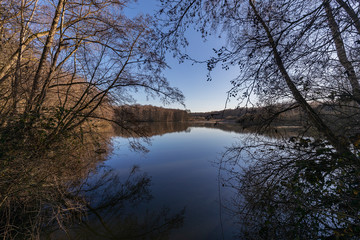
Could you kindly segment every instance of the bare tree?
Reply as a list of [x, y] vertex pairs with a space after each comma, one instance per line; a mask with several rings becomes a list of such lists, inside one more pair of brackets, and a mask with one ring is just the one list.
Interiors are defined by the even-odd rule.
[[[112, 123], [129, 130], [135, 129], [128, 126], [131, 122], [126, 123], [114, 119], [113, 106], [134, 103], [132, 92], [143, 88], [149, 95], [160, 98], [165, 102], [177, 101], [182, 103], [184, 97], [178, 89], [171, 87], [162, 74], [162, 70], [166, 67], [163, 56], [153, 47], [158, 39], [153, 28], [153, 20], [149, 17], [140, 15], [133, 18], [126, 17], [125, 9], [132, 0], [25, 0], [19, 1], [5, 0], [0, 2], [0, 135], [0, 205], [1, 223], [0, 230], [2, 238], [39, 238], [46, 222], [66, 230], [66, 223], [71, 223], [73, 219], [79, 220], [88, 209], [87, 200], [79, 192], [86, 177], [105, 156], [100, 154], [107, 151], [103, 144], [108, 138], [96, 132], [105, 132]], [[144, 181], [137, 186], [142, 190], [148, 182]]]
[[[184, 33], [187, 25], [192, 24], [196, 26], [206, 39], [209, 34], [216, 35], [226, 34], [228, 45], [216, 50], [214, 57], [208, 60], [208, 69], [212, 70], [218, 63], [224, 66], [239, 66], [239, 74], [237, 78], [232, 80], [233, 88], [229, 91], [229, 95], [240, 99], [247, 98], [251, 95], [256, 95], [265, 103], [279, 103], [289, 101], [295, 101], [301, 107], [311, 123], [318, 131], [324, 135], [337, 151], [352, 158], [356, 158], [350, 151], [347, 133], [334, 132], [332, 126], [327, 123], [313, 107], [315, 102], [323, 103], [331, 100], [333, 96], [349, 95], [356, 100], [358, 86], [359, 82], [355, 73], [356, 56], [351, 53], [351, 60], [347, 54], [356, 47], [353, 35], [349, 29], [353, 24], [346, 19], [337, 18], [343, 28], [335, 30], [335, 22], [329, 23], [328, 1], [263, 1], [259, 2], [249, 1], [203, 1], [199, 0], [190, 2], [180, 1], [165, 1], [161, 11], [168, 20], [165, 24], [164, 41], [176, 52], [181, 54], [181, 47], [187, 44]], [[346, 41], [341, 47], [340, 33], [347, 36]], [[345, 68], [347, 75], [340, 69]], [[334, 52], [333, 46], [337, 47]], [[347, 6], [356, 7], [348, 4]]]
[[[209, 34], [225, 36], [229, 44], [215, 51], [215, 56], [207, 61], [210, 71], [218, 64], [225, 66], [239, 66], [239, 76], [232, 81], [233, 87], [228, 94], [243, 99], [254, 93], [263, 104], [280, 104], [289, 109], [299, 106], [310, 122], [323, 137], [304, 137], [304, 132], [297, 137], [286, 137], [282, 139], [267, 139], [263, 137], [230, 147], [219, 164], [219, 171], [224, 173], [220, 186], [229, 187], [236, 191], [231, 205], [226, 206], [238, 221], [241, 239], [304, 239], [340, 237], [356, 239], [359, 234], [358, 190], [359, 172], [358, 135], [357, 124], [351, 124], [350, 119], [357, 121], [359, 106], [357, 99], [359, 61], [357, 40], [358, 36], [356, 14], [359, 10], [359, 4], [354, 1], [255, 1], [251, 0], [217, 1], [165, 1], [163, 11], [168, 20], [164, 39], [176, 52], [181, 54], [181, 43], [186, 43], [186, 39], [179, 40], [178, 35], [183, 36], [187, 25], [194, 24], [206, 38]], [[336, 131], [334, 126], [340, 122], [331, 121], [317, 106], [328, 104], [337, 118], [345, 122], [341, 130]], [[355, 104], [345, 102], [346, 98], [356, 101]], [[282, 108], [275, 114], [283, 113]], [[345, 111], [344, 105], [351, 110]]]
[[[0, 65], [1, 91], [3, 92], [0, 111], [3, 127], [19, 125], [13, 129], [22, 129], [20, 136], [30, 132], [34, 135], [36, 131], [46, 131], [46, 142], [51, 143], [60, 134], [78, 129], [82, 124], [90, 119], [111, 119], [112, 113], [111, 104], [122, 104], [134, 101], [128, 93], [130, 89], [136, 90], [142, 87], [148, 94], [159, 96], [165, 101], [183, 101], [183, 96], [179, 90], [171, 87], [161, 73], [162, 69], [166, 66], [161, 55], [152, 47], [157, 38], [155, 31], [151, 29], [152, 21], [149, 17], [141, 16], [131, 19], [127, 18], [123, 13], [124, 8], [132, 1], [100, 1], [78, 0], [52, 2], [33, 0], [24, 1], [16, 4], [12, 1], [7, 1], [18, 11], [2, 21], [2, 28], [7, 42], [12, 44], [4, 51], [4, 60]], [[14, 32], [12, 26], [17, 26]]]
[[[352, 64], [347, 55], [345, 47], [344, 42], [341, 36], [341, 32], [337, 23], [334, 17], [332, 9], [330, 5], [329, 1], [325, 0], [323, 5], [325, 10], [328, 22], [336, 49], [337, 55], [342, 66], [345, 68], [347, 76], [351, 85], [353, 93], [353, 97], [360, 105], [360, 86], [358, 77]], [[352, 14], [353, 10], [347, 6], [343, 5], [349, 14], [350, 12], [350, 16], [354, 16]], [[355, 21], [355, 26], [358, 25], [358, 20]]]

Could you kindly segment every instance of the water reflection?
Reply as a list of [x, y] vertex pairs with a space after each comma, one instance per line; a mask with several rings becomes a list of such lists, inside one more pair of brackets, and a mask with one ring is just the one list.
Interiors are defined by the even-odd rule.
[[138, 138], [149, 137], [166, 134], [167, 133], [180, 132], [187, 131], [191, 123], [187, 122], [139, 122], [139, 123], [135, 125], [133, 124], [127, 128], [125, 127], [119, 128], [115, 128], [115, 133], [117, 136], [126, 137], [133, 137]]
[[199, 127], [211, 129], [219, 129], [226, 132], [245, 134], [255, 134], [272, 138], [280, 139], [284, 137], [288, 137], [300, 135], [299, 134], [303, 134], [303, 128], [299, 126], [287, 126], [268, 128], [245, 127], [237, 123], [233, 123], [208, 121], [203, 121], [201, 122], [191, 122], [190, 125], [192, 127]]
[[[231, 212], [236, 219], [241, 230], [238, 234], [240, 239], [359, 239], [360, 233], [360, 167], [359, 162], [353, 162], [345, 157], [336, 155], [324, 141], [307, 138], [292, 138], [288, 141], [261, 141], [257, 140], [256, 144], [241, 145], [229, 148], [222, 163], [222, 169], [224, 173], [223, 184], [229, 186], [238, 193], [232, 198]], [[242, 162], [243, 158], [250, 159], [245, 166]], [[242, 168], [242, 172], [232, 170], [235, 168]]]
[[[118, 137], [106, 136], [101, 138], [112, 142], [113, 146], [87, 143], [82, 147], [62, 144], [58, 151], [51, 151], [34, 161], [22, 158], [20, 154], [10, 162], [3, 161], [0, 176], [0, 234], [5, 239], [133, 239], [231, 239], [235, 236], [242, 239], [356, 239], [360, 234], [359, 210], [360, 206], [360, 167], [358, 162], [352, 162], [343, 157], [335, 155], [325, 142], [311, 138], [285, 136], [286, 140], [280, 138], [280, 134], [275, 138], [268, 138], [272, 135], [253, 137], [238, 125], [203, 123], [192, 124], [157, 123], [153, 124], [139, 124], [138, 129], [142, 128], [152, 140], [149, 154], [136, 153], [125, 148], [129, 136], [122, 131]], [[231, 146], [222, 159], [218, 161], [225, 147]], [[130, 136], [138, 142], [137, 135]], [[232, 144], [237, 141], [238, 146]]]
[[[55, 143], [46, 151], [37, 151], [25, 148], [13, 149], [2, 156], [0, 171], [0, 236], [4, 239], [37, 239], [43, 230], [47, 229], [51, 229], [56, 225], [63, 228], [65, 223], [71, 222], [81, 217], [85, 210], [84, 199], [78, 194], [79, 188], [91, 169], [93, 169], [100, 162], [104, 160], [104, 155], [95, 152], [99, 147], [106, 151], [107, 145], [102, 146], [97, 144], [77, 145], [74, 139], [69, 138], [67, 144]], [[88, 140], [84, 140], [84, 144]]]
[[[23, 149], [18, 150], [1, 162], [0, 179], [0, 236], [4, 239], [140, 239], [148, 238], [166, 239], [172, 229], [181, 227], [183, 219], [183, 212], [174, 213], [165, 208], [153, 209], [146, 215], [140, 215], [135, 211], [130, 211], [138, 205], [151, 200], [151, 177], [142, 172], [136, 167], [132, 168], [125, 179], [121, 179], [111, 168], [105, 167], [101, 164], [106, 158], [106, 152], [110, 152], [110, 147], [106, 142], [107, 137], [108, 140], [110, 136], [92, 136], [79, 143], [74, 140], [69, 144], [62, 144], [43, 153], [37, 153], [32, 159], [24, 158], [28, 153], [22, 154]], [[89, 140], [96, 137], [105, 140], [101, 142]]]
[[100, 173], [90, 178], [91, 181], [84, 184], [81, 190], [82, 195], [86, 200], [86, 217], [83, 217], [79, 223], [74, 224], [66, 231], [57, 231], [46, 236], [50, 239], [168, 239], [169, 234], [173, 229], [182, 227], [184, 211], [175, 214], [168, 208], [150, 210], [143, 214], [136, 211], [136, 209], [139, 205], [152, 200], [151, 189], [151, 178], [144, 174], [139, 173], [139, 169], [135, 166], [131, 171], [126, 180], [121, 181], [118, 175], [111, 169], [102, 169]]
[[147, 137], [160, 136], [168, 133], [185, 132], [190, 132], [193, 127], [197, 128], [218, 129], [227, 132], [231, 133], [252, 134], [258, 134], [270, 137], [271, 138], [280, 138], [285, 137], [296, 136], [300, 133], [302, 133], [302, 127], [296, 126], [290, 126], [274, 128], [270, 129], [268, 128], [260, 130], [256, 128], [245, 128], [241, 125], [236, 123], [219, 122], [209, 121], [202, 121], [200, 122], [139, 122], [138, 124], [120, 128], [115, 127], [115, 135], [118, 136], [130, 138], [142, 138]]
[[[217, 129], [190, 127], [188, 132], [183, 132], [154, 136], [148, 153], [144, 155], [130, 151], [126, 151], [125, 138], [117, 137], [113, 139], [114, 146], [118, 146], [110, 157], [106, 164], [112, 167], [122, 174], [124, 169], [128, 169], [134, 164], [138, 165], [152, 176], [152, 192], [155, 200], [150, 203], [150, 208], [158, 208], [167, 203], [175, 211], [186, 207], [184, 226], [180, 229], [174, 230], [171, 235], [171, 239], [222, 239], [222, 228], [224, 231], [224, 239], [231, 239], [233, 230], [233, 225], [231, 220], [226, 216], [222, 217], [220, 209], [219, 189], [217, 180], [218, 172], [214, 164], [217, 159], [226, 146], [230, 145], [237, 137], [247, 137], [233, 132], [227, 132]], [[221, 191], [221, 198], [228, 195], [227, 190]]]

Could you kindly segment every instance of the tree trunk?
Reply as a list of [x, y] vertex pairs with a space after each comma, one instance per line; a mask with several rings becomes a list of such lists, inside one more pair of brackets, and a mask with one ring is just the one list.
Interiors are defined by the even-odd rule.
[[323, 121], [319, 116], [312, 108], [303, 97], [291, 79], [282, 61], [282, 59], [278, 51], [274, 40], [269, 28], [259, 14], [254, 4], [253, 0], [249, 0], [249, 3], [256, 17], [266, 32], [269, 44], [271, 46], [275, 61], [285, 81], [293, 96], [298, 103], [305, 112], [311, 121], [315, 126], [320, 133], [322, 133], [333, 146], [337, 151], [337, 152], [346, 156], [354, 156], [348, 148], [348, 144], [340, 140]]
[[334, 41], [337, 53], [337, 55], [342, 66], [345, 68], [348, 79], [352, 88], [352, 92], [354, 100], [359, 104], [360, 104], [360, 87], [357, 76], [356, 75], [355, 70], [352, 64], [349, 60], [347, 56], [340, 30], [338, 25], [335, 20], [331, 7], [328, 1], [329, 0], [323, 0], [323, 3], [325, 10], [328, 22], [329, 27]]
[[59, 0], [55, 13], [51, 27], [41, 56], [37, 70], [34, 78], [32, 87], [28, 101], [26, 110], [28, 111], [31, 110], [36, 91], [37, 90], [39, 81], [46, 62], [46, 59], [50, 50], [55, 34], [57, 30], [57, 26], [61, 15], [62, 10], [66, 0]]
[[24, 21], [24, 12], [25, 4], [24, 0], [21, 0], [21, 7], [20, 11], [21, 25], [20, 33], [19, 46], [19, 50], [18, 54], [17, 65], [15, 73], [15, 77], [13, 81], [12, 90], [12, 95], [13, 100], [12, 107], [12, 114], [16, 114], [17, 112], [18, 93], [19, 83], [20, 82], [22, 77], [21, 74], [21, 64], [23, 51], [24, 33], [25, 24]]
[[360, 20], [358, 16], [352, 8], [346, 3], [342, 0], [336, 0], [340, 6], [344, 9], [353, 21], [354, 23], [354, 25], [360, 35]]

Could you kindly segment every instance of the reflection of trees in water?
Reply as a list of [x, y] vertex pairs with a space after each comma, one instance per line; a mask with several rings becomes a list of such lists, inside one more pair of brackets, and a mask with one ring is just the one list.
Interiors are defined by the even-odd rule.
[[40, 144], [35, 150], [31, 148], [31, 143], [27, 144], [16, 144], [23, 148], [16, 148], [8, 144], [8, 150], [3, 152], [0, 171], [0, 235], [5, 239], [21, 239], [36, 238], [44, 227], [56, 224], [61, 226], [66, 222], [70, 222], [76, 218], [80, 217], [84, 210], [84, 202], [82, 198], [76, 194], [76, 186], [81, 185], [81, 179], [87, 176], [87, 172], [94, 168], [99, 161], [103, 160], [103, 155], [95, 153], [97, 146], [84, 139], [82, 144], [74, 137], [69, 138], [57, 141], [50, 146], [43, 147]]
[[252, 133], [264, 135], [271, 138], [275, 138], [280, 139], [278, 138], [286, 137], [295, 136], [299, 134], [304, 129], [301, 127], [296, 126], [288, 127], [288, 126], [280, 128], [272, 128], [264, 127], [264, 129], [260, 129], [256, 127], [245, 127], [237, 123], [217, 122], [206, 122], [202, 121], [204, 122], [190, 122], [190, 126], [193, 127], [202, 127], [215, 129], [219, 129], [223, 131], [230, 132], [250, 134], [254, 134]]
[[[256, 145], [233, 147], [228, 150], [222, 163], [224, 185], [230, 186], [236, 190], [237, 196], [233, 198], [232, 212], [241, 226], [239, 235], [241, 239], [346, 239], [356, 239], [360, 234], [360, 166], [357, 160], [352, 161], [345, 156], [339, 156], [323, 141], [306, 138], [290, 138], [288, 142], [282, 141], [262, 142]], [[240, 166], [241, 159], [250, 159], [246, 166]]]
[[82, 238], [87, 239], [169, 239], [171, 230], [182, 226], [184, 212], [182, 211], [177, 214], [171, 214], [169, 208], [162, 208], [159, 212], [153, 211], [148, 211], [145, 216], [139, 217], [135, 215], [126, 215], [114, 214], [112, 217], [113, 221], [103, 221], [102, 217], [91, 208], [91, 214], [96, 215], [97, 219], [94, 218], [90, 220], [90, 223], [86, 223], [82, 225], [77, 229], [74, 230], [74, 239]]
[[[28, 149], [14, 149], [11, 155], [11, 161], [2, 161], [0, 175], [0, 236], [4, 239], [30, 239], [49, 238], [53, 239], [86, 238], [94, 239], [94, 236], [99, 236], [98, 239], [128, 237], [135, 237], [139, 235], [154, 236], [166, 236], [172, 228], [180, 226], [182, 221], [181, 213], [172, 216], [169, 212], [161, 211], [153, 218], [139, 219], [129, 213], [123, 215], [125, 207], [129, 205], [134, 206], [150, 199], [150, 177], [140, 174], [135, 167], [127, 179], [120, 181], [119, 177], [111, 171], [106, 171], [96, 166], [105, 159], [106, 146], [102, 146], [92, 140], [83, 140], [83, 144], [75, 144], [76, 140], [67, 139], [72, 142], [68, 144], [59, 143], [59, 148], [55, 146], [41, 153], [34, 153], [31, 159], [25, 157], [29, 156]], [[10, 159], [9, 151], [5, 159]]]
[[120, 128], [115, 128], [115, 134], [119, 136], [128, 137], [140, 138], [156, 136], [157, 135], [162, 135], [167, 133], [178, 132], [182, 132], [187, 130], [189, 126], [189, 122], [140, 122], [137, 124], [129, 125], [128, 128], [124, 127]]
[[[136, 207], [140, 204], [148, 201], [152, 198], [150, 190], [151, 179], [145, 174], [140, 174], [135, 166], [130, 173], [126, 180], [121, 181], [118, 176], [110, 170], [103, 171], [95, 182], [87, 183], [83, 184], [80, 194], [87, 200], [86, 202], [87, 216], [79, 223], [72, 225], [66, 235], [72, 239], [167, 239], [171, 230], [180, 227], [183, 221], [183, 212], [171, 215], [170, 209], [161, 209], [158, 211], [148, 211], [143, 217], [135, 211]], [[49, 235], [52, 239], [55, 238], [62, 239], [66, 232], [56, 233]]]

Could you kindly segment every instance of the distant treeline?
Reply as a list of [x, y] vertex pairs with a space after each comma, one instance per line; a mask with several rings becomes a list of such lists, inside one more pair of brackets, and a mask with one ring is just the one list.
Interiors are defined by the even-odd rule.
[[130, 122], [128, 121], [141, 122], [183, 122], [188, 121], [188, 112], [184, 110], [174, 109], [170, 109], [148, 105], [126, 105], [115, 108], [115, 119], [118, 121], [125, 121]]
[[[216, 111], [199, 113], [191, 113], [190, 116], [191, 120], [195, 121], [208, 120], [230, 121], [238, 123], [245, 127], [258, 126], [262, 125], [264, 126], [268, 125], [277, 126], [302, 126], [307, 125], [308, 119], [299, 106], [295, 103], [288, 103], [284, 104], [279, 104], [270, 106], [247, 108], [228, 109], [220, 111]], [[341, 123], [345, 122], [358, 127], [359, 123], [358, 118], [353, 116], [358, 116], [359, 110], [355, 107], [354, 102], [337, 102], [335, 103], [311, 103], [312, 107], [319, 115], [323, 119], [328, 122], [335, 122], [334, 126], [343, 127]], [[340, 117], [345, 119], [339, 120]], [[335, 131], [339, 131], [339, 129], [335, 129]]]
[[[193, 120], [199, 119], [198, 120], [204, 119], [206, 120], [213, 119], [223, 119], [230, 118], [239, 117], [243, 115], [247, 112], [252, 111], [249, 107], [248, 109], [242, 108], [239, 108], [235, 109], [228, 109], [219, 111], [203, 112], [191, 113], [190, 115]], [[254, 112], [256, 111], [254, 107]]]

